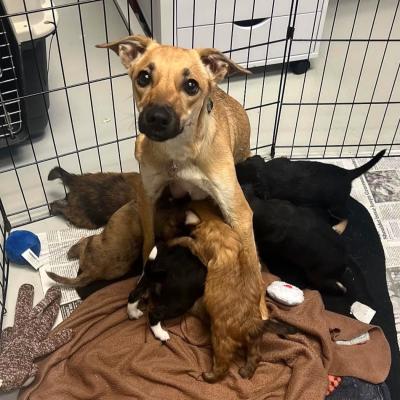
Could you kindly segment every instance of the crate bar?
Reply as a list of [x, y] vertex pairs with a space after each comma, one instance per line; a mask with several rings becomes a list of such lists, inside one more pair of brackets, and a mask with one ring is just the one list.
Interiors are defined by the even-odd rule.
[[[284, 54], [281, 72], [281, 76], [279, 88], [278, 101], [275, 118], [274, 129], [272, 141], [271, 152], [271, 156], [274, 157], [275, 153], [275, 147], [278, 133], [282, 107], [282, 103], [284, 98], [285, 91], [290, 57], [292, 45], [292, 38], [294, 34], [295, 25], [299, 0], [292, 0], [291, 7], [287, 29], [287, 38], [285, 44]], [[289, 30], [293, 31], [289, 35]]]
[[389, 103], [392, 97], [395, 85], [396, 85], [397, 79], [399, 72], [400, 67], [400, 63], [399, 62], [396, 72], [391, 89], [389, 97], [389, 101], [386, 105], [382, 120], [380, 126], [377, 137], [376, 136], [376, 141], [373, 150], [373, 154], [376, 150], [376, 146], [377, 148], [378, 143], [382, 130], [383, 125], [385, 120], [388, 108], [390, 103]]
[[397, 144], [395, 143], [394, 143], [397, 133], [399, 129], [400, 123], [400, 117], [399, 119], [393, 136], [392, 141], [389, 148], [389, 153], [390, 155], [393, 146]]
[[[69, 117], [70, 122], [73, 135], [74, 142], [74, 146], [76, 151], [77, 157], [80, 173], [82, 173], [82, 165], [78, 150], [74, 121], [73, 121], [70, 101], [69, 97], [68, 88], [66, 82], [65, 70], [63, 60], [61, 54], [61, 50], [59, 38], [58, 34], [58, 30], [56, 28], [55, 33], [56, 41], [62, 76], [64, 86], [58, 90], [64, 90], [66, 98]], [[55, 21], [54, 9], [52, 10], [53, 16], [53, 20]], [[72, 87], [77, 87], [82, 85], [69, 85]]]
[[78, 2], [74, 3], [63, 4], [61, 5], [55, 6], [53, 5], [49, 7], [45, 7], [38, 9], [29, 10], [29, 12], [24, 6], [25, 10], [26, 11], [21, 11], [19, 12], [1, 15], [0, 16], [0, 20], [5, 19], [3, 18], [8, 18], [27, 15], [37, 13], [41, 13], [45, 11], [56, 10], [69, 7], [75, 7], [79, 4], [83, 5], [86, 4], [98, 2], [103, 1], [101, 0], [79, 0]]
[[[233, 21], [235, 20], [236, 4], [237, 0], [234, 0], [233, 8], [232, 21], [231, 33], [229, 51], [227, 52], [221, 52], [224, 53], [229, 53], [229, 58], [231, 58], [232, 54], [233, 36], [233, 32], [234, 26]], [[227, 92], [229, 95], [230, 83], [230, 78], [228, 75], [227, 84]]]
[[[38, 59], [36, 48], [33, 37], [32, 30], [29, 13], [25, 15], [28, 26], [30, 38], [31, 43], [34, 56], [36, 70], [39, 78], [38, 80], [41, 88], [43, 92], [44, 86], [41, 77]], [[44, 93], [42, 96], [45, 110], [48, 121], [50, 131], [52, 139], [54, 150], [57, 158], [57, 151], [51, 119], [49, 113], [46, 100]], [[47, 203], [48, 203], [48, 199], [39, 165], [37, 165], [37, 170], [42, 188], [43, 193]], [[30, 144], [35, 161], [37, 162], [37, 158], [35, 149], [32, 140], [28, 124], [26, 124], [27, 131]], [[23, 0], [24, 10], [28, 13], [26, 2], [26, 0]], [[55, 25], [55, 18], [54, 11], [52, 11], [53, 15], [53, 24]], [[57, 27], [55, 26], [55, 31], [57, 31]], [[66, 190], [64, 186], [65, 194]], [[48, 73], [48, 71], [45, 72]]]
[[[84, 54], [85, 68], [88, 82], [90, 80], [88, 62], [86, 47], [85, 36], [83, 26], [81, 6], [78, 1], [78, 12], [80, 24], [81, 33], [82, 41], [82, 45]], [[92, 119], [93, 126], [95, 137], [96, 144], [98, 147], [99, 142], [98, 140], [97, 127], [95, 115], [94, 111], [93, 100], [92, 92], [90, 83], [88, 85], [88, 89], [90, 104]], [[99, 149], [97, 150], [100, 169], [100, 171], [103, 172], [103, 168]]]
[[[263, 100], [264, 92], [265, 88], [266, 76], [267, 64], [269, 52], [269, 46], [267, 46], [266, 51], [266, 55], [264, 65], [263, 78], [262, 83], [260, 100], [260, 104], [262, 104]], [[256, 154], [258, 154], [257, 151], [259, 140], [260, 128], [262, 111], [260, 106], [260, 108], [258, 116], [257, 131], [256, 142]], [[268, 37], [268, 42], [270, 41], [272, 26], [272, 19], [270, 24], [269, 28]], [[272, 18], [274, 14], [275, 0], [273, 0], [272, 6], [271, 13]], [[271, 103], [276, 105], [276, 102]]]
[[[110, 50], [107, 48], [107, 61], [109, 74], [110, 76], [109, 81], [111, 94], [114, 123], [114, 126], [117, 143], [118, 157], [120, 169], [122, 173], [122, 163], [121, 159], [120, 148], [118, 140], [119, 139], [118, 132], [115, 103], [114, 97], [114, 93], [113, 84], [111, 76], [112, 74], [110, 54]], [[105, 0], [103, 0], [102, 5], [104, 17], [104, 24], [106, 44], [109, 42], [108, 30], [106, 9]], [[128, 14], [128, 26], [130, 30], [130, 11], [129, 0], [127, 0]]]
[[[371, 98], [371, 103], [369, 104], [365, 120], [364, 122], [361, 136], [359, 140], [358, 147], [361, 143], [363, 138], [363, 136], [365, 129], [369, 116], [373, 99], [377, 88], [381, 73], [383, 65], [386, 55], [388, 46], [390, 42], [389, 40], [386, 43], [377, 76]], [[388, 39], [391, 36], [396, 18], [397, 17], [397, 13], [399, 9], [400, 0], [398, 0], [397, 3], [395, 12], [392, 21], [390, 29], [388, 36]], [[359, 146], [358, 149], [356, 155], [358, 155], [359, 150]]]
[[[251, 47], [250, 49], [252, 36], [253, 30], [253, 25], [251, 25], [250, 28], [249, 40], [248, 44], [247, 55], [246, 68], [248, 68], [249, 64], [250, 55]], [[242, 106], [245, 107], [247, 90], [248, 77], [247, 73], [245, 76], [244, 89]], [[251, 17], [252, 21], [254, 18], [255, 6], [256, 0], [253, 0], [252, 12]]]
[[[350, 42], [348, 41], [355, 42], [377, 42], [375, 43], [384, 42], [400, 42], [400, 39], [391, 39], [389, 38], [385, 39], [381, 38], [377, 39], [370, 38], [372, 39], [364, 38], [366, 39], [358, 38], [349, 39], [341, 38], [337, 38], [325, 39], [321, 38], [319, 39], [311, 39], [312, 42]], [[302, 42], [306, 41], [307, 42], [311, 40], [309, 39], [297, 38], [292, 40], [295, 42]]]
[[[300, 148], [306, 149], [313, 148], [318, 148], [322, 149], [325, 147], [323, 144], [319, 145], [315, 144], [317, 145], [295, 145], [295, 148], [301, 149]], [[360, 147], [372, 147], [376, 144], [374, 143], [368, 143], [364, 144], [361, 144]], [[330, 148], [339, 148], [343, 145], [339, 144], [332, 144], [327, 146]], [[275, 148], [291, 148], [290, 144], [286, 145], [276, 145]], [[349, 148], [353, 147], [354, 148], [358, 146], [357, 144], [346, 144], [343, 146]], [[392, 144], [390, 143], [382, 143], [378, 145], [381, 147], [388, 147]], [[258, 149], [262, 149], [265, 148], [270, 147], [273, 145], [271, 144], [266, 144], [268, 145], [263, 145], [258, 147]], [[358, 156], [354, 156], [348, 157], [344, 156], [341, 158], [365, 158], [365, 156], [360, 156], [356, 155]], [[327, 158], [340, 158], [338, 157], [324, 157]], [[306, 159], [311, 158], [307, 156], [303, 158]], [[251, 150], [255, 150], [254, 146]], [[394, 145], [398, 145], [395, 142]], [[318, 158], [322, 158], [323, 157], [316, 157]]]
[[[12, 168], [8, 168], [1, 171], [1, 174], [21, 169], [38, 164], [50, 161], [56, 159], [56, 157], [48, 157], [39, 160], [36, 162], [34, 161], [19, 165]], [[70, 151], [65, 153], [59, 154], [59, 158], [61, 158], [79, 153], [94, 149], [98, 146], [93, 145], [92, 146], [88, 146], [80, 149], [76, 151], [77, 150]], [[128, 136], [124, 138], [121, 138], [117, 140], [113, 140], [99, 144], [98, 147], [100, 148], [112, 144], [116, 143], [118, 141], [120, 142], [132, 139], [136, 139], [137, 135], [131, 135], [133, 136]]]
[[[316, 109], [314, 115], [308, 146], [310, 146], [312, 141], [315, 126], [316, 118], [316, 117], [318, 113], [318, 105], [320, 101], [322, 91], [322, 87], [326, 70], [327, 62], [329, 57], [331, 41], [328, 41], [328, 45], [324, 63], [319, 90], [317, 100]], [[330, 40], [332, 37], [338, 10], [339, 2], [339, 0], [337, 0], [331, 29], [330, 34]], [[309, 152], [308, 151], [307, 154], [307, 158], [309, 154]]]
[[[335, 102], [337, 102], [339, 97], [343, 80], [345, 69], [346, 71], [346, 66], [352, 38], [353, 38], [354, 30], [357, 19], [360, 4], [360, 0], [358, 0], [355, 14], [351, 31], [350, 35], [350, 39], [347, 45], [345, 57], [342, 69], [340, 78], [337, 92]], [[336, 110], [337, 104], [334, 104], [334, 106], [329, 126], [325, 144], [325, 149], [323, 155], [325, 156], [326, 151], [326, 147], [328, 144], [335, 114]]]
[[[295, 128], [292, 141], [292, 149], [290, 153], [290, 157], [292, 157], [293, 153], [293, 148], [296, 138], [296, 136], [298, 125], [300, 115], [301, 105], [303, 98], [305, 86], [308, 70], [306, 70], [304, 74], [301, 92], [299, 104], [296, 117]], [[320, 0], [318, 0], [315, 13], [312, 32], [311, 34], [311, 38], [315, 37], [314, 36], [315, 29], [319, 6]], [[308, 51], [308, 55], [307, 60], [309, 60], [311, 52], [311, 50], [313, 42], [311, 41], [310, 40]]]
[[[5, 251], [2, 247], [2, 259], [0, 263], [1, 275], [1, 280], [0, 284], [1, 288], [0, 308], [0, 332], [3, 324], [3, 319], [6, 312], [5, 305], [8, 285], [9, 265], [9, 261], [6, 257]], [[4, 244], [11, 227], [7, 217], [3, 204], [0, 199], [0, 213], [2, 218], [3, 226], [0, 223], [0, 228], [3, 239]]]

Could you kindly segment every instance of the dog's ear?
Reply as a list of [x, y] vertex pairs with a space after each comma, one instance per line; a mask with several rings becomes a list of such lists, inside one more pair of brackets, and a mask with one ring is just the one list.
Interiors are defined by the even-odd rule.
[[237, 64], [223, 54], [219, 51], [215, 49], [211, 48], [203, 48], [199, 49], [195, 49], [199, 55], [202, 62], [213, 76], [215, 81], [218, 82], [222, 81], [226, 76], [232, 75], [236, 73], [251, 74], [251, 72]]
[[97, 48], [105, 48], [113, 50], [120, 58], [123, 65], [128, 69], [133, 62], [137, 62], [139, 58], [143, 55], [150, 45], [157, 43], [150, 38], [142, 35], [133, 35], [113, 42], [101, 44], [96, 45]]
[[193, 211], [189, 210], [185, 212], [187, 213], [186, 214], [185, 225], [198, 225], [201, 221], [200, 219]]

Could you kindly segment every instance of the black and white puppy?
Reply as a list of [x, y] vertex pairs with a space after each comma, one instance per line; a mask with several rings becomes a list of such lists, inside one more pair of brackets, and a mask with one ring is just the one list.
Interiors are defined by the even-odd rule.
[[306, 283], [317, 289], [330, 294], [343, 294], [347, 292], [347, 286], [352, 286], [354, 279], [353, 268], [354, 262], [349, 257], [342, 237], [336, 234], [332, 229], [328, 219], [324, 217], [314, 209], [292, 205], [290, 201], [276, 199], [264, 200], [257, 198], [251, 185], [243, 185], [242, 189], [253, 211], [253, 222], [255, 238], [260, 258], [267, 265], [271, 272], [292, 283], [298, 284], [291, 278], [301, 275], [306, 276]]
[[162, 328], [161, 321], [178, 317], [192, 308], [197, 299], [203, 296], [207, 270], [197, 257], [193, 255], [189, 249], [181, 246], [168, 246], [164, 244], [158, 244], [153, 249], [145, 266], [144, 271], [135, 289], [130, 293], [128, 301], [127, 312], [130, 319], [137, 319], [144, 314], [138, 307], [141, 299], [148, 297], [148, 316], [151, 330], [156, 338], [163, 342], [170, 339], [168, 332]]
[[334, 165], [313, 161], [292, 161], [286, 158], [278, 158], [266, 161], [261, 157], [256, 155], [236, 165], [236, 172], [240, 185], [250, 184], [254, 186], [257, 196], [264, 199], [275, 199], [288, 200], [295, 205], [321, 208], [328, 211], [330, 215], [339, 220], [346, 220], [348, 215], [347, 204], [351, 191], [352, 181], [366, 172], [376, 164], [385, 155], [385, 150], [382, 150], [369, 161], [360, 167], [352, 170], [348, 170]]

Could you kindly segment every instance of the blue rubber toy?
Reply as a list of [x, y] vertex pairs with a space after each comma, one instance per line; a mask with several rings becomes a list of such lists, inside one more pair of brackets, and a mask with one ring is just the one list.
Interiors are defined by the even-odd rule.
[[24, 265], [29, 263], [20, 255], [29, 248], [39, 257], [41, 249], [41, 244], [38, 236], [33, 233], [29, 231], [21, 230], [11, 232], [5, 243], [5, 248], [6, 254], [9, 260], [13, 263]]

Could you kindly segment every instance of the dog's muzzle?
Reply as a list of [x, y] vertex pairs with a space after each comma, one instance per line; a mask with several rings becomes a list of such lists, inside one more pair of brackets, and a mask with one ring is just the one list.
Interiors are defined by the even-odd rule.
[[165, 141], [173, 138], [180, 134], [183, 130], [180, 127], [180, 122], [176, 113], [172, 107], [165, 105], [147, 105], [141, 112], [139, 116], [139, 131], [152, 140], [157, 141]]

